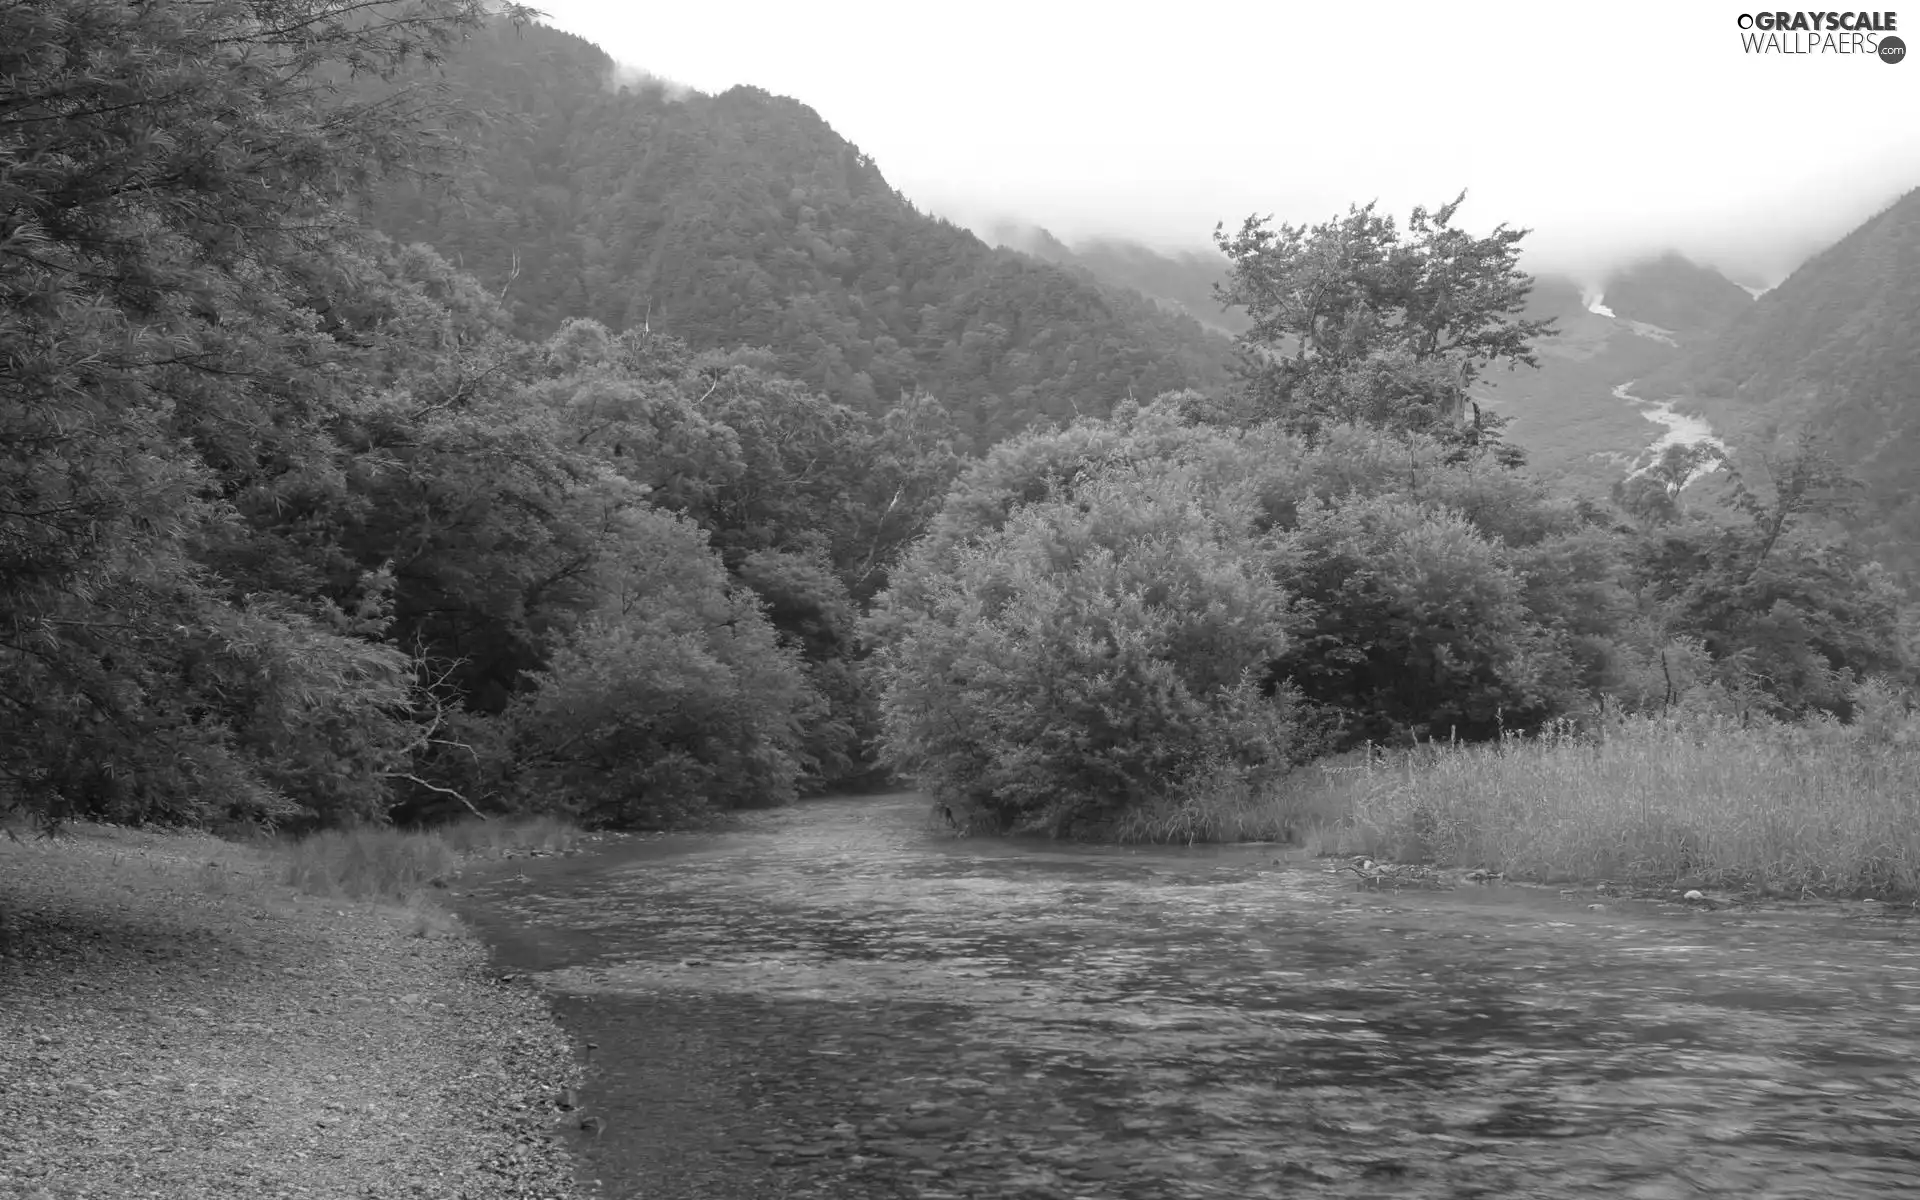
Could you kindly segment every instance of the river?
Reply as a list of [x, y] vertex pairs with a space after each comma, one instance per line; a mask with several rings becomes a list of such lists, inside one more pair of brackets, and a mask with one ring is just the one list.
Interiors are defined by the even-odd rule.
[[[1629, 381], [1615, 387], [1612, 392], [1615, 398], [1640, 407], [1642, 416], [1648, 420], [1665, 426], [1667, 431], [1644, 452], [1638, 466], [1628, 474], [1629, 480], [1652, 468], [1670, 446], [1707, 444], [1724, 453], [1731, 453], [1728, 445], [1714, 434], [1708, 422], [1700, 417], [1676, 411], [1672, 401], [1648, 401], [1633, 395], [1630, 390], [1636, 381]], [[1709, 461], [1697, 468], [1686, 482], [1692, 482], [1702, 476], [1719, 470], [1721, 464]]]
[[1450, 891], [1374, 891], [1281, 847], [1124, 848], [950, 837], [929, 821], [924, 799], [898, 796], [819, 801], [752, 817], [742, 831], [671, 836], [579, 857], [512, 864], [472, 878], [462, 902], [507, 971], [532, 974], [577, 1039], [594, 1043], [583, 1109], [602, 1130], [574, 1135], [609, 1196], [717, 1200], [751, 1197], [1393, 1197], [1834, 1198], [1920, 1195], [1920, 931], [1900, 920], [1842, 912], [1710, 912], [1517, 887], [1469, 885]]

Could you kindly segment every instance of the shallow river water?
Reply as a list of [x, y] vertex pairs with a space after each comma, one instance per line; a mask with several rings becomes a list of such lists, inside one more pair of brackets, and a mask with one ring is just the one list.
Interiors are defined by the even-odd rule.
[[896, 796], [822, 801], [755, 817], [746, 832], [668, 837], [582, 857], [513, 864], [475, 879], [466, 903], [508, 969], [536, 973], [577, 1038], [595, 1043], [583, 1103], [604, 1129], [579, 1136], [590, 1168], [613, 1197], [1223, 1197], [1300, 1196], [1742, 1198], [1920, 1196], [1920, 929], [1856, 915], [1686, 911], [1503, 886], [1379, 893], [1278, 847], [1135, 849], [952, 838], [931, 826], [924, 799]]

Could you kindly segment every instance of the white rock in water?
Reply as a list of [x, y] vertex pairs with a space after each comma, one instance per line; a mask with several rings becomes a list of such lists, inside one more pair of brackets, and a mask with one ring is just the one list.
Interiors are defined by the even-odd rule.
[[1683, 899], [1690, 901], [1700, 901], [1706, 898], [1703, 893], [1698, 890], [1690, 890], [1684, 894]]

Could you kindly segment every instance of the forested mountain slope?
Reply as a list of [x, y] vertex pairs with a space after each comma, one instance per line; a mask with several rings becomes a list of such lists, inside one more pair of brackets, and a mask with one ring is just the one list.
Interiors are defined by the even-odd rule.
[[486, 116], [474, 139], [476, 153], [456, 185], [390, 188], [368, 206], [370, 222], [402, 240], [428, 242], [493, 288], [503, 288], [521, 334], [544, 337], [568, 317], [594, 317], [614, 330], [645, 325], [701, 348], [759, 344], [773, 351], [781, 371], [867, 412], [885, 408], [918, 386], [939, 395], [977, 444], [993, 441], [1037, 418], [1105, 413], [1118, 400], [1186, 387], [1223, 386], [1232, 353], [1225, 339], [1139, 296], [1029, 257], [993, 248], [958, 226], [923, 214], [889, 186], [876, 165], [803, 104], [743, 86], [717, 96], [671, 91], [654, 82], [620, 85], [615, 64], [593, 44], [552, 29], [498, 27], [476, 35], [445, 74], [463, 108]]
[[1733, 436], [1737, 448], [1759, 453], [1783, 448], [1805, 433], [1824, 441], [1838, 463], [1866, 484], [1853, 522], [1865, 545], [1890, 565], [1910, 570], [1920, 565], [1920, 381], [1920, 197], [1916, 189], [1804, 265], [1707, 344], [1649, 380], [1648, 393], [1687, 396]]
[[998, 243], [1061, 265], [1079, 268], [1103, 283], [1136, 291], [1192, 317], [1205, 326], [1236, 336], [1251, 326], [1242, 310], [1224, 308], [1214, 290], [1227, 282], [1228, 264], [1218, 252], [1198, 251], [1165, 252], [1121, 238], [1091, 238], [1069, 246], [1043, 228], [1004, 221], [991, 232]]
[[1606, 496], [1627, 472], [1647, 464], [1652, 447], [1667, 429], [1646, 419], [1646, 409], [1624, 398], [1617, 389], [1630, 384], [1635, 395], [1645, 395], [1638, 381], [1666, 366], [1727, 322], [1729, 309], [1751, 305], [1750, 295], [1711, 269], [1672, 254], [1620, 267], [1609, 275], [1598, 296], [1567, 275], [1536, 276], [1525, 315], [1555, 321], [1555, 334], [1538, 343], [1539, 370], [1493, 373], [1483, 380], [1477, 400], [1514, 419], [1510, 435], [1527, 449], [1531, 465], [1560, 478], [1562, 487], [1591, 496]]
[[1711, 267], [1693, 262], [1676, 253], [1671, 253], [1631, 263], [1611, 273], [1604, 285], [1604, 305], [1620, 318], [1647, 323], [1676, 333], [1688, 333], [1715, 328], [1742, 315], [1754, 302], [1748, 292]]

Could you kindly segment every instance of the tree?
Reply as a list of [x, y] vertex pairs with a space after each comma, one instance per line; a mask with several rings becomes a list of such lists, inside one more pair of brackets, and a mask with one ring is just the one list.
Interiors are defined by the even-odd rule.
[[1685, 513], [1682, 497], [1683, 490], [1705, 472], [1732, 464], [1725, 452], [1707, 442], [1673, 444], [1665, 448], [1653, 463], [1613, 485], [1611, 498], [1620, 508], [1646, 525], [1672, 524], [1682, 519]]
[[1276, 574], [1298, 593], [1296, 634], [1273, 668], [1309, 699], [1345, 711], [1354, 734], [1385, 740], [1408, 734], [1488, 738], [1506, 727], [1525, 728], [1554, 713], [1554, 698], [1544, 686], [1558, 650], [1527, 608], [1527, 579], [1502, 544], [1486, 537], [1451, 507], [1391, 495], [1349, 498], [1336, 505], [1310, 505], [1282, 543]]
[[877, 670], [882, 679], [883, 760], [935, 795], [1011, 825], [1062, 830], [1174, 795], [1197, 780], [1225, 771], [1256, 780], [1286, 769], [1294, 747], [1287, 705], [1262, 696], [1250, 672], [1285, 647], [1285, 596], [1258, 563], [1255, 508], [1243, 494], [1214, 486], [1187, 467], [1144, 462], [1107, 465], [1071, 489], [1016, 507], [1003, 524], [950, 551], [922, 542], [895, 573], [894, 587], [879, 600]]
[[1795, 717], [1819, 710], [1844, 717], [1851, 712], [1854, 685], [1872, 675], [1910, 681], [1916, 668], [1902, 628], [1903, 599], [1894, 584], [1842, 537], [1831, 537], [1813, 521], [1845, 514], [1854, 484], [1809, 436], [1788, 453], [1764, 460], [1766, 479], [1752, 479], [1728, 463], [1733, 478], [1728, 503], [1745, 521], [1724, 522], [1695, 516], [1644, 529], [1633, 551], [1634, 574], [1645, 602], [1672, 635], [1697, 640], [1710, 659], [1716, 680], [1778, 716]]
[[[251, 538], [252, 517], [296, 486], [325, 480], [337, 464], [330, 438], [360, 347], [338, 338], [309, 300], [333, 277], [348, 224], [339, 206], [370, 178], [432, 159], [430, 92], [344, 86], [353, 78], [396, 78], [487, 18], [481, 0], [303, 0], [131, 5], [95, 0], [0, 5], [0, 362], [0, 600], [0, 799], [46, 812], [187, 820], [223, 809], [379, 813], [393, 748], [406, 746], [404, 659], [371, 644], [381, 625], [313, 593], [278, 594], [277, 559]], [[335, 595], [348, 596], [366, 573], [344, 571]]]
[[1520, 318], [1532, 281], [1518, 266], [1519, 245], [1528, 232], [1501, 226], [1479, 239], [1452, 225], [1465, 193], [1434, 211], [1415, 207], [1404, 239], [1392, 218], [1377, 214], [1372, 203], [1319, 225], [1269, 227], [1268, 219], [1249, 217], [1234, 237], [1218, 229], [1214, 239], [1231, 262], [1229, 280], [1217, 289], [1222, 305], [1244, 308], [1252, 326], [1240, 338], [1243, 378], [1258, 414], [1282, 419], [1293, 429], [1314, 436], [1334, 424], [1355, 423], [1457, 436], [1471, 445], [1497, 439], [1500, 419], [1475, 412], [1467, 396], [1476, 378], [1494, 362], [1536, 366], [1531, 340], [1552, 333], [1552, 322]]
[[523, 796], [544, 796], [593, 824], [656, 828], [721, 810], [791, 800], [804, 770], [803, 730], [824, 701], [809, 684], [797, 649], [782, 645], [753, 591], [732, 582], [698, 526], [673, 514], [637, 507], [621, 513], [620, 550], [603, 572], [601, 601], [594, 612], [563, 639], [546, 666], [508, 712], [509, 759], [501, 766]]

